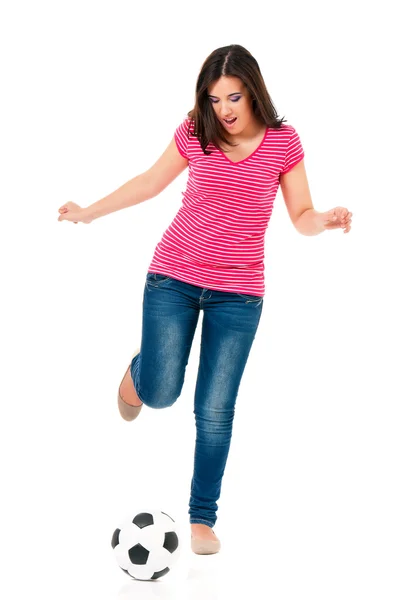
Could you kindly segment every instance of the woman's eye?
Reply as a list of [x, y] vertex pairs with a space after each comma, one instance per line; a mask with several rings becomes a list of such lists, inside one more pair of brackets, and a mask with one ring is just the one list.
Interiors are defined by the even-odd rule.
[[[237, 102], [239, 101], [241, 97], [238, 97], [230, 100], [233, 102]], [[211, 98], [212, 99], [210, 99], [212, 103], [217, 103], [220, 101], [216, 100], [215, 100]]]

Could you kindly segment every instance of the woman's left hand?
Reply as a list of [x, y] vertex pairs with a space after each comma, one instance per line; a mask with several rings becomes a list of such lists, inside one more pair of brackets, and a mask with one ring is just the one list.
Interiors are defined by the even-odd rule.
[[342, 228], [344, 231], [344, 233], [348, 233], [351, 229], [352, 213], [347, 209], [343, 207], [337, 207], [321, 214], [322, 224], [324, 230], [328, 230]]

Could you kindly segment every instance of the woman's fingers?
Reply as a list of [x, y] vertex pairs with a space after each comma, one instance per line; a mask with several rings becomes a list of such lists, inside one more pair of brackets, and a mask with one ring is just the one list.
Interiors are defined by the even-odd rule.
[[71, 213], [68, 211], [64, 211], [63, 214], [62, 212], [58, 218], [59, 221], [73, 221], [74, 223], [75, 214]]

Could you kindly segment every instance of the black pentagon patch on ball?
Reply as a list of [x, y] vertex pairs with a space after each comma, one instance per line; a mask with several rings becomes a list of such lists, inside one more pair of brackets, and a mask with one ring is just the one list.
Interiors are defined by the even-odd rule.
[[140, 544], [138, 544], [129, 549], [128, 554], [131, 562], [136, 565], [144, 565], [147, 563], [149, 555], [149, 551]]
[[157, 579], [166, 574], [171, 570], [167, 567], [161, 571], [154, 573], [152, 577], [151, 576], [151, 580], [153, 580]]
[[165, 534], [165, 538], [163, 546], [166, 550], [172, 553], [178, 548], [179, 543], [177, 534], [174, 532], [166, 532]]
[[135, 517], [132, 522], [141, 529], [147, 526], [153, 525], [154, 524], [153, 515], [150, 513], [140, 513], [135, 516]]
[[113, 534], [111, 542], [111, 545], [113, 549], [119, 544], [119, 539], [120, 529], [116, 529]]
[[122, 571], [123, 571], [128, 575], [134, 579], [135, 579], [135, 577], [131, 575], [130, 574], [127, 570], [122, 568], [123, 567], [120, 567]]

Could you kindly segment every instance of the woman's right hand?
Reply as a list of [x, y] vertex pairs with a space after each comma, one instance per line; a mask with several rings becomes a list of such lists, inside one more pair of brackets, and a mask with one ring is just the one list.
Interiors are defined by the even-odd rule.
[[72, 202], [68, 202], [62, 206], [57, 210], [60, 214], [57, 221], [64, 221], [62, 220], [71, 221], [76, 224], [80, 222], [87, 224], [91, 223], [93, 218], [86, 215], [86, 210], [82, 208], [78, 205]]

